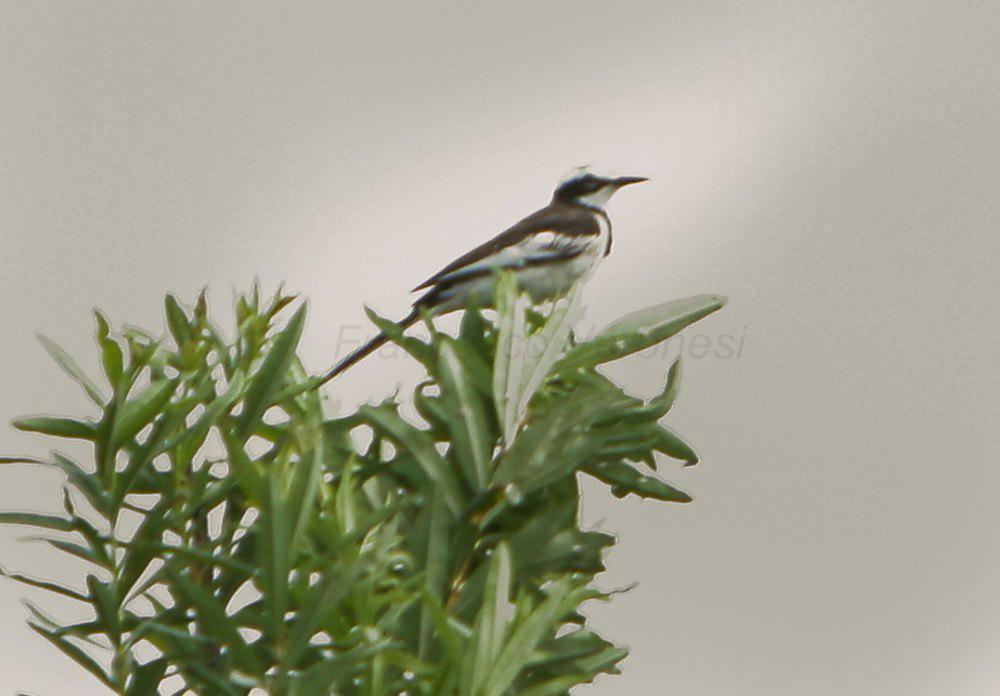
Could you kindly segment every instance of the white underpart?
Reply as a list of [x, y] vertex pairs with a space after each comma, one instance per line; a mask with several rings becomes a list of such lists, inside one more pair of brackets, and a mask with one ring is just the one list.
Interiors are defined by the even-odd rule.
[[[599, 234], [588, 236], [575, 236], [560, 234], [554, 231], [538, 233], [516, 245], [512, 246], [443, 277], [442, 281], [453, 280], [485, 269], [502, 268], [515, 270], [519, 287], [527, 291], [536, 303], [566, 294], [575, 281], [590, 274], [604, 256], [611, 226], [603, 216], [598, 216]], [[446, 312], [462, 308], [471, 300], [481, 306], [489, 305], [493, 298], [494, 277], [490, 274], [473, 277], [466, 282], [460, 282], [442, 293], [438, 311]], [[544, 261], [568, 253], [577, 253], [572, 259], [532, 265], [528, 262]]]
[[586, 251], [593, 238], [562, 234], [552, 231], [543, 231], [534, 234], [518, 243], [504, 248], [497, 252], [465, 266], [441, 277], [439, 281], [443, 283], [468, 275], [495, 268], [520, 268], [533, 263]]

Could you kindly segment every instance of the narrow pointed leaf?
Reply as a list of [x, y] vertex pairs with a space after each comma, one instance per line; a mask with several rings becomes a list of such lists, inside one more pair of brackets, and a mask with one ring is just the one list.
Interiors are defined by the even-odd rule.
[[458, 357], [450, 340], [445, 340], [440, 344], [438, 369], [442, 383], [442, 400], [449, 408], [450, 416], [446, 421], [459, 462], [473, 490], [481, 490], [488, 480], [492, 451], [492, 436], [481, 401], [471, 383], [470, 376]]
[[288, 544], [290, 551], [294, 553], [304, 538], [308, 523], [315, 513], [314, 506], [320, 479], [322, 474], [322, 459], [323, 449], [322, 436], [318, 435], [313, 451], [305, 456], [296, 466], [288, 494], [288, 507], [291, 511], [292, 519]]
[[722, 308], [727, 300], [722, 296], [702, 295], [666, 303], [635, 312], [612, 324], [597, 338], [579, 344], [569, 351], [554, 365], [553, 374], [568, 376], [577, 371], [615, 360], [650, 347], [668, 339], [689, 325]]
[[512, 612], [509, 597], [511, 571], [510, 552], [506, 544], [501, 544], [495, 550], [490, 560], [483, 592], [483, 599], [473, 629], [473, 647], [466, 659], [465, 693], [477, 694], [492, 686], [490, 681], [491, 673], [501, 651], [504, 632]]
[[42, 528], [65, 532], [75, 531], [75, 527], [73, 520], [53, 515], [39, 513], [25, 512], [12, 512], [6, 511], [0, 513], [0, 524], [8, 524], [32, 526]]
[[362, 645], [347, 651], [333, 656], [317, 663], [297, 675], [290, 692], [291, 696], [311, 696], [330, 693], [336, 682], [345, 678], [361, 668], [365, 664], [364, 660], [373, 652], [373, 647]]
[[677, 460], [683, 461], [685, 466], [692, 466], [698, 463], [699, 457], [692, 447], [685, 442], [678, 434], [668, 428], [661, 426], [659, 429], [659, 435], [653, 449]]
[[616, 462], [604, 462], [586, 466], [582, 469], [587, 473], [596, 478], [611, 485], [613, 493], [618, 497], [633, 493], [641, 497], [671, 502], [691, 503], [692, 497], [683, 491], [654, 476], [643, 474], [628, 464], [622, 461]]
[[380, 316], [373, 310], [366, 306], [364, 310], [369, 320], [393, 343], [400, 347], [424, 365], [429, 367], [433, 365], [435, 360], [432, 346], [414, 337], [406, 336], [404, 328], [395, 322]]
[[599, 435], [591, 431], [590, 425], [601, 418], [610, 409], [620, 406], [623, 401], [618, 394], [604, 392], [594, 392], [559, 402], [535, 417], [530, 426], [519, 433], [512, 446], [502, 455], [494, 473], [494, 482], [522, 496], [571, 473], [583, 463], [599, 447]]
[[376, 407], [364, 406], [357, 411], [359, 416], [390, 439], [404, 446], [415, 458], [426, 475], [440, 487], [445, 502], [452, 514], [459, 515], [464, 505], [459, 485], [454, 473], [446, 461], [437, 451], [432, 440], [426, 432], [418, 429], [403, 419], [394, 408], [387, 405]]
[[8, 456], [4, 457], [0, 457], [0, 465], [19, 464], [47, 465], [49, 463], [38, 458], [30, 457]]
[[523, 619], [517, 625], [498, 656], [491, 671], [488, 682], [487, 696], [501, 696], [507, 692], [513, 682], [534, 653], [537, 646], [546, 636], [554, 634], [564, 616], [588, 596], [588, 592], [578, 587], [574, 588], [567, 579], [562, 581], [548, 589], [546, 598]]
[[167, 295], [165, 299], [165, 311], [169, 330], [179, 348], [183, 347], [192, 338], [192, 331], [187, 315], [181, 307], [177, 299], [172, 295]]
[[112, 447], [116, 448], [128, 440], [132, 438], [162, 413], [164, 407], [170, 400], [176, 387], [176, 382], [172, 380], [160, 380], [149, 385], [145, 390], [135, 397], [129, 400], [118, 410], [113, 423], [111, 437]]
[[94, 676], [106, 686], [117, 691], [117, 687], [101, 666], [89, 655], [83, 649], [51, 630], [33, 623], [28, 625], [36, 632]]
[[34, 432], [59, 437], [92, 441], [97, 438], [97, 425], [91, 422], [59, 417], [53, 417], [40, 416], [16, 419], [12, 425], [21, 431]]
[[86, 595], [59, 584], [48, 581], [37, 579], [18, 573], [13, 573], [0, 568], [0, 577], [5, 577], [11, 580], [25, 585], [52, 592], [68, 598], [87, 603], [89, 599]]
[[99, 552], [71, 541], [41, 537], [29, 537], [26, 541], [37, 541], [46, 543], [59, 550], [70, 555], [93, 564], [99, 567], [111, 570], [115, 566], [103, 551]]
[[81, 386], [89, 398], [98, 406], [103, 407], [107, 399], [100, 389], [84, 372], [68, 353], [53, 341], [39, 334], [38, 339], [50, 355], [65, 372]]
[[158, 693], [158, 687], [163, 678], [170, 663], [164, 658], [158, 658], [136, 668], [125, 692], [126, 696], [148, 696]]
[[209, 591], [195, 583], [189, 577], [168, 566], [167, 573], [172, 581], [172, 585], [187, 603], [193, 606], [200, 619], [210, 626], [222, 643], [231, 650], [236, 663], [243, 669], [253, 674], [260, 672], [260, 663], [252, 649], [246, 644], [238, 632], [237, 626], [231, 617], [227, 615], [225, 608]]
[[245, 385], [245, 376], [241, 371], [237, 371], [232, 375], [228, 388], [224, 393], [213, 398], [193, 425], [183, 430], [177, 437], [162, 445], [161, 451], [165, 451], [184, 444], [188, 453], [194, 452], [202, 445], [212, 426], [216, 424], [220, 417], [230, 409], [241, 396]]
[[519, 424], [523, 421], [532, 397], [547, 377], [553, 366], [567, 347], [571, 330], [581, 310], [580, 301], [582, 283], [576, 283], [565, 299], [556, 303], [551, 314], [537, 333], [532, 336], [531, 343], [540, 343], [541, 351], [536, 356], [537, 348], [530, 350], [525, 344], [525, 370], [519, 390], [515, 413], [515, 421]]
[[108, 321], [100, 311], [95, 309], [94, 313], [97, 324], [97, 338], [101, 351], [101, 360], [105, 375], [113, 391], [117, 391], [124, 372], [124, 358], [121, 346], [110, 336], [110, 327]]
[[363, 570], [360, 564], [354, 564], [345, 572], [336, 572], [332, 563], [317, 584], [311, 588], [309, 598], [297, 615], [288, 640], [288, 647], [284, 656], [284, 664], [288, 667], [294, 667], [308, 645], [311, 638], [325, 621], [329, 613], [352, 591]]
[[105, 492], [97, 477], [88, 473], [79, 465], [58, 452], [53, 452], [51, 465], [63, 471], [67, 477], [67, 481], [80, 491], [92, 506], [99, 512], [104, 512], [107, 499]]
[[266, 410], [281, 387], [293, 358], [304, 328], [307, 307], [304, 305], [297, 310], [283, 330], [276, 337], [267, 355], [256, 372], [251, 378], [243, 404], [243, 412], [240, 417], [239, 431], [242, 436], [250, 434], [261, 420]]
[[426, 594], [430, 601], [425, 601], [422, 609], [418, 650], [422, 659], [426, 659], [430, 654], [432, 641], [432, 632], [435, 626], [434, 609], [439, 606], [443, 598], [447, 583], [449, 564], [449, 528], [446, 510], [440, 493], [436, 493], [427, 511], [427, 545], [424, 563], [424, 585]]
[[283, 630], [284, 618], [288, 602], [288, 577], [291, 551], [288, 547], [290, 532], [289, 516], [290, 512], [286, 507], [277, 474], [272, 471], [269, 477], [261, 517], [261, 543], [258, 550], [260, 554], [259, 575], [261, 582], [261, 590], [268, 620], [267, 632], [273, 641], [280, 641]]
[[103, 629], [114, 642], [118, 641], [121, 635], [120, 618], [118, 614], [118, 606], [109, 584], [101, 582], [95, 575], [88, 575], [87, 584], [90, 595], [91, 602], [96, 609], [97, 619]]

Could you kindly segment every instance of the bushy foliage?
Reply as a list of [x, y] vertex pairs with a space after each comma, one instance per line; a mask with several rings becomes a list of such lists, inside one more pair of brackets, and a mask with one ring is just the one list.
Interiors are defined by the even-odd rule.
[[294, 299], [280, 294], [265, 303], [256, 291], [237, 300], [235, 337], [228, 339], [210, 322], [203, 295], [189, 314], [172, 296], [165, 301], [169, 334], [161, 339], [131, 327], [115, 335], [99, 313], [97, 337], [109, 395], [54, 343], [42, 340], [53, 357], [83, 388], [100, 412], [97, 420], [39, 417], [16, 420], [16, 428], [91, 443], [94, 461], [82, 464], [56, 452], [47, 461], [8, 456], [3, 463], [43, 463], [65, 471], [64, 515], [0, 512], [0, 522], [45, 529], [53, 546], [89, 564], [82, 591], [7, 571], [7, 577], [80, 601], [93, 613], [83, 622], [61, 623], [32, 607], [32, 628], [117, 694], [406, 694], [529, 695], [561, 694], [601, 673], [613, 673], [626, 652], [585, 627], [581, 603], [607, 597], [591, 586], [613, 537], [580, 528], [578, 473], [609, 483], [613, 492], [684, 503], [690, 496], [653, 475], [658, 453], [694, 464], [696, 455], [676, 434], [659, 423], [675, 399], [680, 365], [671, 366], [662, 393], [647, 402], [628, 395], [594, 368], [660, 342], [723, 305], [720, 297], [698, 297], [632, 315], [592, 340], [576, 343], [570, 331], [578, 303], [576, 291], [543, 316], [505, 278], [499, 284], [496, 314], [466, 310], [457, 337], [446, 335], [427, 319], [427, 340], [404, 335], [391, 323], [370, 313], [373, 322], [424, 367], [426, 378], [407, 399], [363, 406], [350, 415], [325, 416], [320, 394], [295, 353], [307, 319], [304, 304], [282, 322]]

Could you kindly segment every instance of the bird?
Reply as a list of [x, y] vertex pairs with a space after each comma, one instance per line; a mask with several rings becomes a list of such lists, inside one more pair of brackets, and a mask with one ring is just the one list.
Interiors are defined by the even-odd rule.
[[[604, 208], [614, 193], [626, 186], [647, 181], [645, 176], [616, 176], [598, 173], [590, 166], [575, 167], [560, 179], [548, 204], [517, 222], [496, 236], [454, 260], [412, 290], [423, 293], [413, 302], [411, 312], [396, 323], [403, 330], [418, 320], [424, 311], [434, 316], [462, 309], [472, 303], [479, 307], [491, 307], [497, 270], [510, 270], [514, 272], [519, 289], [526, 292], [534, 302], [539, 303], [564, 296], [576, 281], [587, 278], [603, 258], [610, 254], [612, 245], [611, 222]], [[340, 361], [323, 376], [319, 384], [326, 383], [389, 341], [387, 334], [379, 333]]]

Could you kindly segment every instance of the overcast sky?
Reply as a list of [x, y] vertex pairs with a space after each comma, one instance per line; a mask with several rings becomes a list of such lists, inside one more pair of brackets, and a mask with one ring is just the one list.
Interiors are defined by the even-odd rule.
[[[409, 288], [461, 253], [547, 201], [556, 180], [572, 166], [596, 161], [653, 181], [622, 192], [610, 205], [616, 247], [586, 292], [585, 327], [596, 328], [636, 308], [696, 293], [727, 294], [731, 305], [695, 328], [684, 347], [685, 377], [677, 406], [666, 422], [697, 446], [704, 463], [687, 471], [665, 462], [660, 472], [697, 498], [687, 507], [616, 498], [588, 485], [584, 517], [621, 537], [601, 586], [638, 588], [590, 611], [596, 629], [633, 649], [622, 674], [577, 691], [598, 696], [989, 696], [1000, 692], [1000, 277], [1000, 40], [1000, 7], [994, 2], [721, 2], [305, 3], [267, 9], [255, 3], [22, 2], [0, 8], [0, 317], [0, 422], [25, 413], [89, 413], [87, 403], [35, 342], [35, 331], [53, 337], [93, 369], [91, 307], [101, 306], [113, 320], [161, 329], [162, 295], [172, 290], [189, 301], [207, 284], [221, 324], [229, 324], [232, 293], [259, 277], [267, 290], [284, 281], [312, 303], [302, 353], [316, 372], [332, 363], [339, 339], [356, 340], [365, 332], [363, 301], [392, 316], [406, 312]], [[0, 693], [105, 694], [85, 673], [25, 628], [20, 598], [30, 596], [63, 617], [63, 605], [4, 581], [0, 593]], [[373, 358], [329, 387], [330, 399], [345, 408], [413, 382], [417, 370], [404, 359]], [[60, 480], [53, 473], [7, 467], [0, 471], [0, 509], [56, 509]], [[0, 563], [12, 569], [73, 579], [80, 568], [0, 529]], [[665, 352], [613, 366], [610, 373], [640, 395], [660, 389], [671, 356]], [[47, 442], [0, 428], [0, 453], [44, 453]]]

